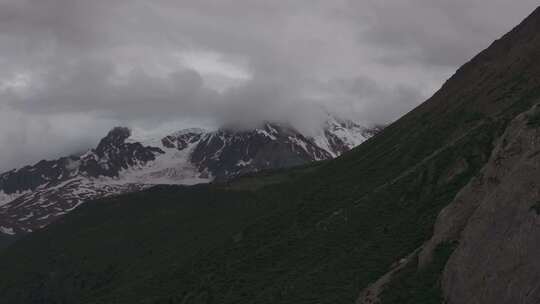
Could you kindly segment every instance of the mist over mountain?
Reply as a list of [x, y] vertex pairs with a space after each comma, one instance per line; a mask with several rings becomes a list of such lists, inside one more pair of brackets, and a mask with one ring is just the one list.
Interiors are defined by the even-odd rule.
[[251, 127], [264, 121], [288, 122], [305, 131], [325, 122], [320, 107], [363, 124], [389, 123], [410, 110], [431, 95], [458, 66], [508, 30], [537, 4], [532, 0], [523, 0], [516, 3], [500, 0], [463, 0], [448, 2], [416, 0], [386, 2], [322, 1], [282, 1], [276, 2], [239, 0], [221, 1], [173, 1], [163, 0], [148, 2], [63, 0], [57, 1], [5, 0], [0, 2], [0, 131], [0, 169], [7, 170], [44, 159], [56, 158], [68, 150], [75, 152], [89, 148], [114, 125], [125, 125], [159, 133], [162, 129], [177, 130], [182, 128], [171, 124], [193, 127], [207, 122], [216, 126], [232, 124]]

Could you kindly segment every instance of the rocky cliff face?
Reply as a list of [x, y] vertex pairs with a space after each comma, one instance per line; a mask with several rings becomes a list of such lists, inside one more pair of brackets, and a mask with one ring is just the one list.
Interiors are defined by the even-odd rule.
[[540, 192], [539, 183], [540, 179], [540, 107], [536, 106], [529, 111], [518, 116], [509, 126], [493, 152], [490, 160], [478, 176], [471, 181], [457, 196], [453, 203], [443, 210], [438, 219], [433, 237], [426, 245], [420, 256], [421, 266], [429, 262], [433, 249], [439, 244], [449, 241], [457, 241], [458, 245], [448, 262], [442, 275], [442, 286], [446, 302], [450, 304], [457, 303], [540, 303], [540, 264], [536, 261], [540, 255]]
[[81, 157], [80, 171], [86, 175], [92, 177], [118, 177], [120, 171], [139, 165], [144, 165], [149, 162], [155, 160], [157, 156], [166, 153], [158, 147], [145, 146], [138, 142], [127, 142], [126, 140], [131, 136], [131, 132], [128, 128], [122, 127], [117, 127], [112, 130], [101, 140], [96, 148]]
[[[535, 105], [529, 110], [519, 115], [508, 124], [502, 136], [497, 139], [490, 158], [474, 178], [459, 191], [451, 203], [441, 211], [435, 224], [433, 236], [421, 247], [395, 263], [389, 272], [363, 290], [358, 300], [360, 304], [395, 303], [386, 299], [386, 295], [399, 285], [394, 283], [404, 278], [399, 276], [404, 272], [420, 273], [433, 271], [432, 264], [442, 262], [436, 260], [437, 250], [452, 243], [449, 258], [443, 260], [439, 278], [435, 283], [441, 289], [442, 303], [454, 304], [493, 303], [540, 303], [540, 265], [537, 261], [540, 251], [540, 247], [537, 241], [540, 236], [540, 190], [538, 182], [540, 178], [540, 105]], [[447, 177], [451, 178], [459, 170], [467, 165], [457, 162], [448, 169]]]

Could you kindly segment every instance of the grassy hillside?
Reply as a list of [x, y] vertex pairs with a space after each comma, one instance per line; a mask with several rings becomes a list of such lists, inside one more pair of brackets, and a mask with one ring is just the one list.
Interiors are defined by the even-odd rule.
[[[302, 168], [246, 177], [230, 183], [191, 187], [160, 187], [144, 192], [88, 203], [60, 221], [19, 241], [0, 255], [0, 303], [353, 303], [360, 291], [387, 271], [391, 265], [417, 248], [431, 235], [433, 224], [438, 213], [485, 163], [496, 141], [510, 119], [540, 100], [540, 66], [536, 63], [540, 61], [540, 12], [537, 11], [525, 22], [460, 69], [435, 96], [364, 144], [336, 160]], [[393, 282], [397, 293], [387, 294], [385, 301], [396, 303], [404, 291], [419, 299], [416, 303], [437, 299], [437, 281], [442, 257], [425, 275], [405, 270], [400, 281]], [[406, 284], [408, 280], [416, 280], [421, 278], [422, 284]], [[443, 258], [448, 249], [443, 248]]]

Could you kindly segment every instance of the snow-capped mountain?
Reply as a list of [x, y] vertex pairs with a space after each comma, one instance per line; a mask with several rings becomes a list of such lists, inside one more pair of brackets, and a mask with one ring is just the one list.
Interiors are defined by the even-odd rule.
[[240, 131], [224, 128], [213, 131], [198, 129], [186, 129], [161, 138], [137, 139], [131, 137], [129, 128], [117, 127], [110, 131], [95, 148], [80, 156], [70, 156], [50, 161], [41, 161], [36, 164], [0, 174], [0, 233], [9, 234], [27, 233], [45, 226], [86, 201], [112, 195], [144, 189], [157, 184], [182, 184], [186, 185], [225, 180], [250, 172], [300, 165], [312, 161], [324, 160], [339, 156], [372, 136], [377, 129], [367, 128], [352, 122], [331, 118], [316, 136], [307, 136], [291, 127], [273, 123], [267, 123], [258, 128]]

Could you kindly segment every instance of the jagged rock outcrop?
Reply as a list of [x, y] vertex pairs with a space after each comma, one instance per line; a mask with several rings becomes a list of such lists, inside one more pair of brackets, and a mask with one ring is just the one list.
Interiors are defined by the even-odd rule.
[[121, 170], [125, 170], [134, 166], [140, 165], [144, 165], [149, 162], [155, 160], [157, 155], [166, 153], [158, 147], [145, 146], [138, 142], [125, 142], [131, 135], [130, 129], [123, 127], [116, 127], [109, 132], [106, 137], [101, 140], [96, 148], [81, 157], [81, 161], [80, 170], [90, 177], [117, 177]]
[[129, 142], [125, 141], [130, 137], [131, 132], [128, 128], [120, 127], [116, 127], [111, 130], [99, 143], [96, 148], [90, 150], [81, 156], [71, 156], [65, 157], [55, 160], [43, 160], [34, 165], [25, 167], [0, 174], [0, 192], [7, 194], [23, 193], [27, 191], [32, 191], [45, 185], [54, 185], [71, 179], [78, 176], [90, 178], [107, 177], [117, 177], [120, 172], [134, 166], [139, 166], [144, 165], [156, 159], [157, 156], [165, 153], [160, 148], [156, 147], [146, 146], [138, 142]]

